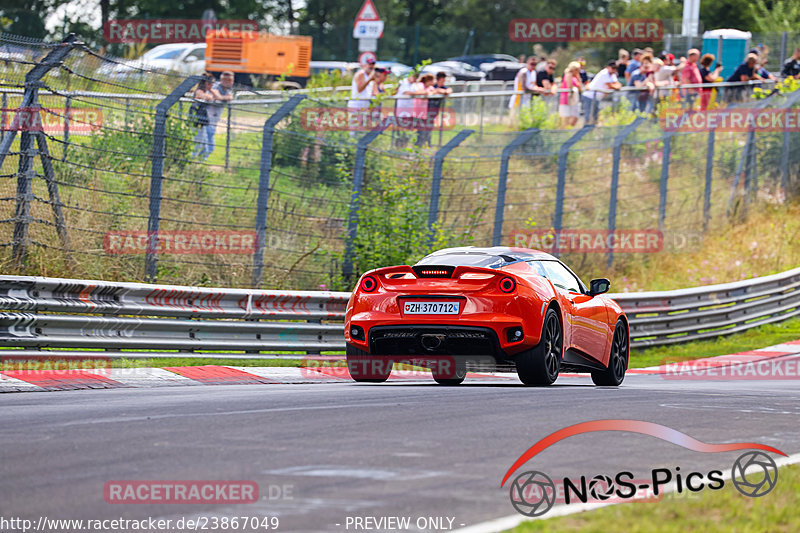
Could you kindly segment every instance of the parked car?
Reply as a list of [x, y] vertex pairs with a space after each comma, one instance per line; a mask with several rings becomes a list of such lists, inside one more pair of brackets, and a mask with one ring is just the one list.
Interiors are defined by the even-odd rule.
[[206, 43], [172, 43], [157, 46], [146, 52], [136, 60], [123, 60], [117, 63], [109, 63], [100, 68], [102, 73], [112, 77], [125, 77], [140, 74], [142, 69], [151, 70], [171, 71], [186, 75], [193, 75], [202, 74], [205, 70], [205, 57]]
[[337, 71], [343, 76], [354, 73], [359, 67], [358, 63], [353, 62], [335, 61], [310, 61], [309, 66], [312, 75]]
[[479, 69], [487, 75], [487, 80], [504, 81], [509, 81], [514, 79], [519, 71], [526, 66], [524, 65], [526, 64], [515, 61], [492, 61], [494, 62], [482, 63]]
[[422, 72], [431, 73], [445, 72], [448, 76], [459, 81], [482, 81], [486, 79], [486, 74], [479, 69], [468, 64], [456, 61], [443, 61], [441, 62], [433, 63], [426, 66], [422, 69]]
[[457, 385], [465, 379], [468, 367], [515, 366], [520, 380], [527, 385], [551, 385], [562, 371], [590, 372], [594, 384], [617, 386], [622, 383], [628, 365], [629, 331], [626, 315], [615, 301], [601, 295], [610, 289], [609, 279], [593, 279], [588, 287], [562, 262], [550, 254], [522, 248], [498, 247], [486, 248], [462, 247], [439, 250], [425, 257], [413, 266], [395, 266], [371, 270], [360, 278], [347, 305], [345, 320], [345, 336], [348, 368], [354, 381], [383, 382], [389, 377], [394, 362], [428, 366], [438, 384]]
[[469, 55], [450, 58], [447, 61], [456, 61], [468, 64], [479, 69], [482, 64], [500, 61], [511, 62], [518, 62], [518, 58], [512, 56], [507, 54], [478, 54], [476, 55]]
[[402, 78], [408, 75], [413, 69], [413, 67], [398, 62], [390, 61], [377, 61], [376, 64], [377, 67], [388, 68], [393, 76], [398, 78]]

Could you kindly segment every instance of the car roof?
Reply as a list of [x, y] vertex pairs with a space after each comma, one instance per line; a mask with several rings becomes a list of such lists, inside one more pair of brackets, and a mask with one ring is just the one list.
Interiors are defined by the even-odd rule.
[[438, 250], [428, 255], [427, 257], [443, 255], [458, 254], [482, 254], [500, 257], [509, 257], [515, 260], [523, 261], [530, 260], [557, 260], [557, 258], [547, 253], [536, 250], [524, 248], [499, 246], [491, 247], [483, 247], [467, 246], [465, 247], [457, 247]]

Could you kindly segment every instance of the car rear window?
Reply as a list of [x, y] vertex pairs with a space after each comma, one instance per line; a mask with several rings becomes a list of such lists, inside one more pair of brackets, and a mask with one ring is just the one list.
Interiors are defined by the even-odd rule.
[[430, 255], [424, 258], [417, 263], [417, 265], [439, 265], [462, 266], [470, 266], [492, 268], [498, 268], [508, 263], [501, 257], [493, 255], [478, 253], [461, 253], [457, 254]]

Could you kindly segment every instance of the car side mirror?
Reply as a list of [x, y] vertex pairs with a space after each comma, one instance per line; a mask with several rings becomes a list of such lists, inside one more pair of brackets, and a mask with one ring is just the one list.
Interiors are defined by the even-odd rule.
[[594, 296], [608, 292], [610, 288], [610, 281], [605, 278], [600, 278], [598, 279], [594, 279], [590, 281], [589, 295]]
[[183, 61], [187, 63], [194, 62], [199, 58], [189, 55], [191, 56], [187, 56]]

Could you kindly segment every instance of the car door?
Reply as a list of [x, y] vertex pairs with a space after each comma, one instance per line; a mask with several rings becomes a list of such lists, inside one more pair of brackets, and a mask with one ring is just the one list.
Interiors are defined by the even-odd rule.
[[[565, 329], [565, 342], [567, 348], [572, 348], [597, 360], [605, 363], [607, 358], [610, 335], [608, 324], [608, 311], [602, 299], [590, 296], [584, 292], [583, 284], [568, 268], [558, 261], [541, 261], [548, 278], [563, 297], [562, 301], [566, 307], [566, 320], [570, 323]], [[571, 334], [566, 334], [567, 328]]]

